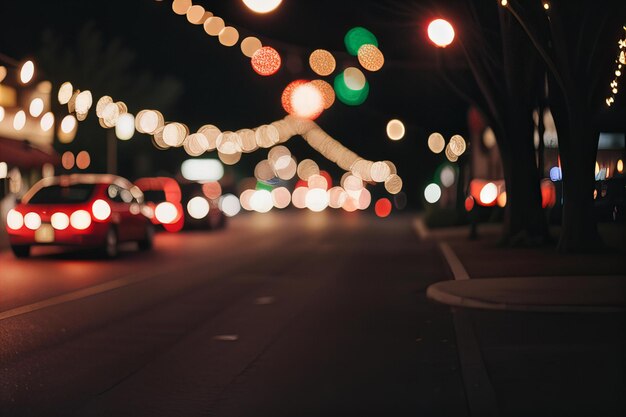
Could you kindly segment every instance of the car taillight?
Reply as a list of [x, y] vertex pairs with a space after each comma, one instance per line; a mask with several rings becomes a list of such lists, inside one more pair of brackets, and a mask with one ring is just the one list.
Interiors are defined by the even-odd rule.
[[24, 217], [24, 225], [29, 229], [34, 230], [38, 229], [41, 225], [41, 218], [38, 214], [33, 212], [28, 212]]
[[58, 213], [54, 213], [51, 217], [51, 224], [55, 230], [63, 230], [67, 228], [69, 226], [70, 222], [69, 216], [65, 213], [57, 212]]
[[76, 210], [70, 217], [70, 223], [72, 227], [78, 230], [84, 230], [88, 228], [91, 224], [91, 215], [85, 210]]
[[9, 211], [7, 215], [7, 220], [6, 218], [7, 225], [10, 229], [17, 230], [21, 228], [24, 224], [24, 219], [23, 215], [19, 212], [13, 209], [9, 210]]
[[109, 204], [105, 201], [101, 199], [97, 199], [92, 205], [91, 209], [95, 220], [102, 221], [108, 219], [111, 214], [111, 208]]

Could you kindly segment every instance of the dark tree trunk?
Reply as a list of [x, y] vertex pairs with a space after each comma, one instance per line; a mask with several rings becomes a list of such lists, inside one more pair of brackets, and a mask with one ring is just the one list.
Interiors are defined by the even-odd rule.
[[543, 72], [537, 54], [528, 44], [526, 36], [516, 20], [501, 10], [500, 15], [503, 55], [503, 67], [506, 89], [506, 103], [501, 115], [506, 142], [501, 147], [507, 194], [507, 207], [505, 213], [503, 241], [513, 246], [542, 244], [550, 240], [545, 216], [543, 211], [540, 187], [540, 175], [538, 170], [533, 141], [534, 131], [532, 113], [538, 92], [535, 87]]
[[585, 106], [580, 103], [570, 99], [566, 108], [561, 94], [554, 94], [552, 110], [555, 115], [555, 120], [559, 134], [559, 147], [563, 177], [563, 203], [562, 229], [558, 247], [559, 252], [586, 252], [596, 250], [603, 246], [597, 230], [597, 224], [594, 211], [595, 166], [599, 131], [595, 128], [589, 111], [585, 110]]

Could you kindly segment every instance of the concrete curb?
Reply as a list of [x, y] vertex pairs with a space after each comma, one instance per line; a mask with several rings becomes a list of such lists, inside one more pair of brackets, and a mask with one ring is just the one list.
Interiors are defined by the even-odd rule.
[[[452, 281], [442, 281], [429, 286], [426, 293], [428, 298], [440, 303], [462, 308], [469, 308], [487, 310], [528, 312], [547, 313], [605, 313], [626, 312], [626, 305], [621, 305], [573, 304], [568, 303], [560, 304], [535, 304], [508, 302], [502, 302], [497, 300], [468, 296], [460, 294], [454, 294], [450, 289], [450, 287], [458, 286], [458, 282]], [[491, 278], [487, 279], [473, 279], [469, 281], [473, 285], [479, 286], [482, 284], [492, 283], [496, 280], [502, 280], [508, 278]], [[549, 279], [552, 277], [533, 277], [540, 279]], [[594, 276], [588, 279], [593, 280]], [[518, 278], [522, 280], [526, 278]]]

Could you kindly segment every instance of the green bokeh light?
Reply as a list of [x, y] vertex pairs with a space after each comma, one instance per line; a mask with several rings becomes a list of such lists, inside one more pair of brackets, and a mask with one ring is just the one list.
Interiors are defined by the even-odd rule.
[[367, 44], [372, 44], [378, 47], [378, 42], [376, 38], [373, 33], [366, 29], [362, 27], [354, 27], [348, 31], [344, 38], [344, 42], [348, 53], [354, 56], [358, 56], [358, 51], [361, 46]]
[[366, 80], [364, 87], [360, 90], [352, 90], [346, 85], [343, 72], [342, 72], [336, 76], [334, 80], [334, 88], [337, 98], [343, 103], [347, 105], [354, 106], [360, 105], [367, 99], [369, 92], [369, 84]]

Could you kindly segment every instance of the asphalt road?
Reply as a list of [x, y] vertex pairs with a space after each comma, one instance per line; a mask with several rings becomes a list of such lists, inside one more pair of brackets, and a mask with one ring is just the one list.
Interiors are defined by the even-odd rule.
[[426, 300], [424, 291], [430, 283], [451, 277], [434, 243], [417, 238], [408, 215], [381, 219], [361, 214], [292, 212], [234, 217], [225, 231], [158, 234], [153, 252], [143, 253], [128, 247], [116, 261], [101, 261], [90, 253], [37, 251], [32, 259], [16, 260], [6, 251], [0, 257], [0, 416], [36, 415], [117, 416], [368, 416], [467, 416], [467, 404], [457, 354], [451, 310]]

